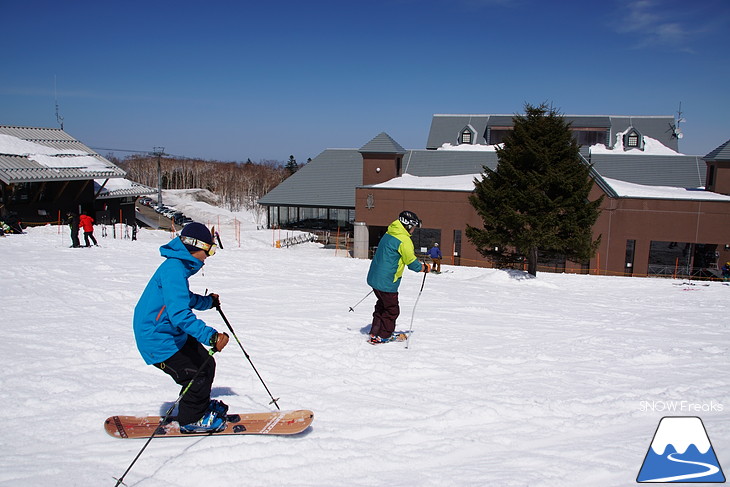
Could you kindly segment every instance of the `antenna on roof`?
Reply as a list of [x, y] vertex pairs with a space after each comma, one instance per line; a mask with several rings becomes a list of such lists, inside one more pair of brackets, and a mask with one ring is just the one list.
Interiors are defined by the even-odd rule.
[[679, 107], [676, 118], [674, 123], [670, 124], [670, 126], [672, 131], [671, 138], [682, 139], [684, 134], [681, 132], [680, 124], [686, 121], [682, 116], [681, 105], [680, 101]]
[[56, 75], [54, 75], [54, 90], [55, 108], [55, 112], [57, 121], [59, 124], [62, 131], [64, 127], [63, 124], [63, 118], [60, 114], [56, 87]]

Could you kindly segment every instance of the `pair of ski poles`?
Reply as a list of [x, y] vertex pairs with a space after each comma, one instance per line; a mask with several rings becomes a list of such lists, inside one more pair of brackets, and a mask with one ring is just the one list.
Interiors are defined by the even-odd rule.
[[[182, 391], [176, 400], [167, 411], [165, 415], [161, 420], [157, 429], [152, 433], [126, 470], [119, 478], [113, 478], [118, 481], [114, 486], [125, 485], [123, 481], [125, 477], [153, 439], [161, 429], [161, 426], [165, 424], [175, 408], [195, 381], [206, 367], [213, 356], [218, 351], [214, 347], [209, 350], [209, 355], [198, 369], [192, 378]], [[228, 320], [220, 307], [219, 305], [215, 307], [223, 319], [232, 335], [236, 341], [269, 395], [271, 398], [270, 404], [274, 404], [279, 411], [278, 398], [275, 399], [269, 390], [266, 384], [248, 355]]]

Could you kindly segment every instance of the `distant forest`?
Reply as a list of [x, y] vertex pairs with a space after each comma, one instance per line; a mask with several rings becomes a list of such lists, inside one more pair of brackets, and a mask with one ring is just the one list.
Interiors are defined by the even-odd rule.
[[[221, 203], [230, 211], [239, 211], [243, 209], [257, 210], [257, 201], [289, 176], [298, 170], [299, 166], [292, 155], [286, 163], [278, 161], [244, 162], [223, 162], [161, 156], [160, 163], [162, 178], [162, 189], [182, 189], [201, 188], [209, 190], [221, 198]], [[105, 157], [126, 171], [128, 179], [156, 188], [158, 184], [158, 158], [152, 155], [135, 155], [120, 159], [110, 155]]]

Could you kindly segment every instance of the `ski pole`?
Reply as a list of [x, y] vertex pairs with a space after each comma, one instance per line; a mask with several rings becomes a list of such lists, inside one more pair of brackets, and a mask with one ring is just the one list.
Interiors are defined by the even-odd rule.
[[413, 323], [416, 307], [421, 296], [424, 286], [427, 274], [428, 273], [424, 272], [424, 276], [416, 301], [413, 308], [411, 320], [409, 328], [409, 332], [407, 337], [406, 342], [405, 348], [408, 349], [409, 347], [410, 338], [412, 333]]
[[234, 331], [230, 323], [224, 314], [220, 306], [217, 306], [216, 309], [220, 314], [228, 328], [238, 344], [246, 358], [247, 358], [253, 369], [271, 398], [270, 404], [274, 403], [278, 410], [280, 410], [279, 406], [277, 402], [280, 398], [274, 398], [249, 356], [245, 350], [241, 342]]
[[174, 409], [179, 403], [195, 381], [207, 365], [217, 351], [214, 347], [208, 351], [209, 355], [204, 361], [202, 365], [198, 369], [191, 380], [182, 391], [178, 398], [176, 400], [161, 419], [159, 425], [147, 440], [121, 477], [117, 478], [113, 477], [117, 482], [114, 486], [125, 485], [123, 481], [125, 477], [142, 454], [152, 440], [162, 428], [162, 427], [167, 421]]
[[355, 307], [356, 307], [361, 303], [369, 296], [373, 293], [374, 290], [372, 288], [371, 291], [356, 304], [354, 306], [350, 307], [349, 308], [349, 312], [353, 312]]

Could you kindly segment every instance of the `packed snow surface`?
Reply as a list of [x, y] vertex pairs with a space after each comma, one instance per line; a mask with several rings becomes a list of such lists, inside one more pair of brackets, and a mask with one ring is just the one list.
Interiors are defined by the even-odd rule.
[[[409, 349], [399, 342], [372, 347], [366, 341], [374, 299], [371, 294], [351, 312], [347, 311], [370, 292], [364, 280], [370, 261], [341, 257], [316, 242], [274, 249], [272, 239], [285, 237], [244, 222], [239, 243], [221, 209], [188, 202], [184, 213], [218, 227], [224, 246], [189, 283], [195, 292], [219, 292], [224, 311], [251, 359], [283, 409], [312, 409], [315, 415], [311, 428], [297, 436], [154, 438], [124, 480], [129, 487], [248, 486], [633, 486], [660, 419], [665, 416], [701, 416], [721, 465], [730, 465], [730, 381], [728, 351], [728, 287], [722, 283], [685, 283], [673, 280], [541, 273], [533, 280], [522, 272], [452, 266], [444, 265], [445, 274], [426, 276], [406, 271], [400, 290], [401, 315], [398, 329], [414, 328]], [[95, 227], [100, 247], [71, 249], [67, 227], [48, 226], [0, 239], [3, 314], [0, 386], [0, 486], [112, 486], [142, 447], [145, 440], [119, 440], [106, 435], [102, 425], [107, 416], [161, 414], [176, 399], [180, 389], [165, 374], [143, 362], [136, 349], [132, 329], [132, 309], [149, 278], [162, 260], [157, 249], [171, 238], [170, 232], [141, 229], [137, 240], [117, 239]], [[229, 404], [232, 412], [273, 411], [270, 398], [233, 338], [218, 360], [213, 396]], [[197, 314], [220, 331], [227, 330], [216, 310]]]

